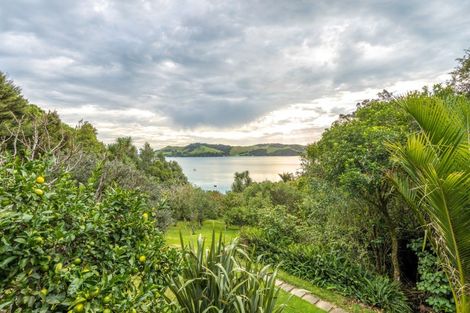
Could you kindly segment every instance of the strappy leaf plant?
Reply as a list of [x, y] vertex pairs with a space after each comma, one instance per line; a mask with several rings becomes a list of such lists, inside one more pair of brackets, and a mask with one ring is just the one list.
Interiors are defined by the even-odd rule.
[[176, 304], [178, 311], [186, 313], [279, 313], [283, 311], [284, 305], [276, 305], [279, 294], [279, 290], [275, 285], [277, 271], [267, 266], [262, 267], [251, 259], [236, 239], [229, 244], [225, 245], [222, 239], [222, 233], [218, 239], [213, 232], [211, 246], [206, 250], [204, 238], [199, 237], [194, 247], [191, 243], [185, 245], [181, 236], [181, 245], [183, 252], [183, 270], [178, 277], [167, 277], [169, 287], [175, 298], [168, 297], [168, 300]]

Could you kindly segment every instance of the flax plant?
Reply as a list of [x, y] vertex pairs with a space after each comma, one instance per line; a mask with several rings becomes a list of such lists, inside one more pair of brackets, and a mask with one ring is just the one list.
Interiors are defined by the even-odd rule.
[[221, 234], [217, 241], [214, 231], [212, 238], [212, 242], [209, 248], [205, 249], [205, 240], [200, 235], [195, 246], [191, 243], [185, 245], [180, 234], [183, 259], [183, 269], [180, 275], [176, 277], [167, 277], [167, 281], [174, 298], [168, 296], [167, 301], [172, 301], [180, 312], [186, 313], [281, 313], [285, 305], [276, 305], [279, 294], [279, 290], [275, 285], [277, 270], [272, 270], [269, 265], [261, 267], [258, 263], [252, 260], [240, 244], [237, 238], [225, 246]]

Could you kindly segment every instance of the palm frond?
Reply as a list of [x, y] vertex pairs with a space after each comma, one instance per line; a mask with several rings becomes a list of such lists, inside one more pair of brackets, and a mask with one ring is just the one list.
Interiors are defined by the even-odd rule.
[[412, 116], [421, 128], [420, 132], [409, 137], [405, 145], [390, 144], [389, 148], [406, 177], [394, 174], [390, 177], [409, 205], [413, 208], [422, 224], [431, 234], [432, 241], [442, 260], [445, 264], [445, 269], [451, 283], [457, 307], [457, 312], [470, 312], [469, 294], [470, 270], [470, 152], [469, 138], [470, 102], [462, 97], [449, 97], [445, 99], [435, 97], [414, 96], [406, 98], [401, 102], [401, 106]]

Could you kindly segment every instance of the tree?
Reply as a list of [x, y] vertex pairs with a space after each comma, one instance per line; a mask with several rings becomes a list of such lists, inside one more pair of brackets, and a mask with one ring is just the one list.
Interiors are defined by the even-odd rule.
[[156, 155], [155, 151], [154, 150], [150, 145], [148, 142], [145, 142], [144, 146], [141, 150], [140, 148], [139, 159], [139, 168], [144, 171], [148, 171], [152, 165], [155, 159]]
[[470, 101], [463, 96], [456, 96], [444, 98], [420, 96], [405, 99], [399, 103], [411, 115], [418, 124], [421, 132], [408, 136], [406, 144], [393, 144], [389, 146], [405, 175], [393, 175], [392, 179], [400, 192], [414, 210], [423, 227], [427, 230], [430, 235], [433, 245], [439, 256], [450, 283], [458, 313], [470, 313], [470, 126]]
[[137, 160], [137, 148], [133, 144], [131, 137], [121, 137], [116, 139], [116, 142], [108, 146], [108, 150], [110, 154], [111, 159], [116, 159], [128, 164], [135, 164]]
[[95, 127], [90, 123], [86, 121], [80, 121], [75, 129], [75, 138], [76, 142], [80, 147], [83, 151], [90, 153], [99, 154], [105, 151], [105, 147], [102, 142], [97, 139], [97, 131]]
[[278, 174], [282, 181], [285, 182], [291, 181], [295, 179], [295, 177], [293, 173], [285, 172]]
[[232, 185], [232, 191], [237, 192], [241, 192], [252, 183], [252, 179], [249, 175], [249, 171], [246, 171], [242, 172], [236, 172], [234, 175], [234, 181]]
[[465, 50], [465, 55], [461, 58], [456, 59], [459, 63], [457, 67], [451, 72], [452, 79], [451, 80], [451, 85], [456, 91], [470, 96], [470, 49]]
[[4, 136], [8, 134], [6, 127], [10, 125], [13, 120], [13, 116], [20, 118], [25, 113], [28, 102], [21, 94], [21, 89], [13, 84], [13, 82], [7, 79], [6, 75], [0, 71], [0, 136]]
[[384, 101], [375, 100], [362, 102], [354, 113], [341, 116], [339, 120], [335, 122], [331, 128], [325, 131], [320, 141], [307, 147], [307, 160], [306, 169], [310, 176], [322, 178], [347, 191], [365, 208], [369, 210], [371, 215], [365, 218], [378, 217], [379, 228], [384, 227], [391, 242], [391, 260], [394, 280], [400, 281], [400, 273], [398, 251], [398, 224], [402, 215], [398, 212], [402, 209], [395, 196], [393, 185], [389, 181], [386, 176], [387, 171], [391, 170], [393, 165], [390, 159], [390, 154], [383, 143], [389, 141], [399, 141], [409, 133], [411, 125], [410, 120], [403, 110], [399, 109], [394, 101]]

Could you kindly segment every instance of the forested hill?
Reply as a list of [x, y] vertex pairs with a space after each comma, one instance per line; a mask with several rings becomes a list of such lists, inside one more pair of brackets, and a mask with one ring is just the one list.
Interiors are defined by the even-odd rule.
[[173, 146], [168, 146], [158, 151], [166, 156], [175, 157], [204, 157], [227, 156], [296, 156], [302, 154], [306, 147], [301, 145], [291, 144], [280, 144], [276, 143], [264, 144], [260, 144], [249, 146], [234, 146], [219, 144], [194, 143], [183, 147]]

